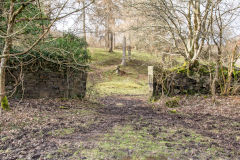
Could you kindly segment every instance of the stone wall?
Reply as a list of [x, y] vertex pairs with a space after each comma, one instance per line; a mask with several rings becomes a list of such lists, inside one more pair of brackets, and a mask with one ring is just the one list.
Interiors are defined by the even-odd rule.
[[[149, 66], [149, 79], [150, 97], [157, 97], [163, 94], [169, 96], [181, 95], [185, 94], [189, 95], [198, 94], [211, 94], [211, 81], [210, 77], [213, 77], [215, 74], [215, 70], [216, 66], [210, 65], [199, 64], [190, 68], [188, 68], [185, 64], [179, 67], [169, 68], [165, 68], [161, 65], [157, 66]], [[227, 95], [231, 94], [232, 95], [240, 95], [240, 70], [238, 67], [234, 67], [230, 78], [231, 80], [228, 85], [229, 73], [228, 67], [222, 66], [219, 71], [219, 75], [218, 80], [215, 84], [216, 90], [215, 89], [216, 94], [221, 95], [219, 94]]]
[[[68, 70], [68, 72], [60, 71], [46, 71], [42, 70], [34, 71], [24, 70], [23, 73], [23, 78], [24, 98], [47, 98], [45, 97], [52, 98], [68, 98], [72, 97], [73, 98], [77, 97], [82, 98], [85, 96], [86, 90], [87, 73], [84, 68], [82, 71], [78, 70]], [[19, 71], [15, 70], [12, 70], [10, 75], [10, 72], [7, 73], [6, 84], [7, 82], [7, 91], [9, 91], [13, 89], [14, 88], [14, 84], [16, 84], [15, 79], [12, 75], [19, 77]], [[17, 92], [14, 94], [20, 96], [22, 95], [22, 85], [21, 85], [17, 87]]]
[[210, 80], [209, 73], [205, 74], [204, 73], [200, 74], [193, 75], [189, 75], [185, 72], [180, 72], [176, 70], [172, 71], [167, 71], [162, 68], [159, 68], [150, 66], [149, 69], [149, 76], [150, 96], [154, 97], [159, 96], [163, 93], [166, 95], [171, 96], [185, 94], [197, 94], [195, 93], [204, 94], [210, 94]]

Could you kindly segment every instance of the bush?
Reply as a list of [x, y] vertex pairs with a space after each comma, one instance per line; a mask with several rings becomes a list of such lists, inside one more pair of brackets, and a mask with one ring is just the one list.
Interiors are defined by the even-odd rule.
[[82, 38], [80, 38], [72, 34], [68, 33], [69, 34], [66, 34], [62, 37], [55, 39], [55, 40], [52, 38], [51, 37], [49, 42], [45, 43], [39, 47], [41, 53], [43, 53], [39, 56], [42, 56], [50, 58], [50, 59], [58, 62], [62, 62], [62, 64], [70, 63], [80, 64], [86, 64], [90, 59], [89, 51], [85, 48], [87, 48], [87, 42]]
[[[22, 62], [32, 62], [30, 67], [36, 66], [38, 69], [40, 65], [43, 69], [58, 69], [60, 68], [64, 70], [65, 69], [70, 67], [71, 68], [80, 68], [84, 66], [90, 61], [90, 57], [89, 52], [87, 49], [87, 42], [83, 39], [76, 36], [72, 34], [68, 33], [69, 34], [66, 34], [62, 37], [56, 38], [50, 37], [42, 42], [33, 50], [28, 54], [19, 56], [20, 57], [10, 59], [10, 63], [14, 66], [15, 63]], [[21, 51], [22, 49], [21, 47], [11, 51], [16, 53]]]

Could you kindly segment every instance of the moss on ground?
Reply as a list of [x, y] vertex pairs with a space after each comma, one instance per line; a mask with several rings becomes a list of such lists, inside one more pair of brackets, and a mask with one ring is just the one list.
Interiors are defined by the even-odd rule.
[[[117, 159], [121, 160], [125, 158], [132, 160], [146, 160], [150, 157], [157, 160], [160, 156], [163, 159], [175, 159], [188, 158], [184, 156], [186, 155], [193, 154], [197, 157], [201, 159], [206, 159], [210, 157], [214, 159], [214, 155], [215, 156], [221, 153], [222, 149], [216, 146], [212, 146], [208, 145], [212, 142], [212, 140], [197, 133], [193, 131], [184, 129], [174, 128], [166, 128], [162, 127], [155, 136], [151, 131], [155, 129], [154, 126], [145, 127], [139, 130], [134, 130], [132, 126], [128, 125], [126, 126], [117, 126], [112, 129], [112, 131], [104, 135], [99, 142], [95, 144], [94, 147], [88, 149], [83, 147], [83, 144], [75, 154], [75, 155], [80, 154], [88, 159]], [[205, 150], [198, 150], [196, 147], [200, 145], [205, 146]]]
[[7, 96], [4, 96], [1, 101], [1, 108], [4, 110], [9, 111], [10, 109], [10, 107], [8, 101]]
[[[93, 88], [100, 96], [104, 96], [114, 94], [129, 95], [139, 95], [148, 93], [148, 87], [147, 66], [154, 64], [153, 60], [157, 60], [160, 58], [156, 58], [156, 56], [144, 53], [137, 52], [133, 52], [132, 56], [132, 60], [127, 62], [127, 66], [121, 66], [120, 70], [126, 72], [126, 75], [120, 76], [115, 74], [116, 66], [121, 63], [122, 53], [118, 50], [113, 53], [106, 52], [104, 49], [90, 48], [92, 60], [92, 68], [96, 68], [96, 71], [92, 71], [92, 73], [99, 72], [101, 78], [96, 80], [97, 82]], [[93, 83], [90, 79], [88, 83], [88, 88], [92, 88]]]
[[147, 86], [145, 84], [137, 83], [131, 80], [127, 79], [121, 81], [117, 80], [109, 81], [108, 82], [104, 82], [97, 84], [96, 88], [100, 93], [100, 94], [104, 95], [121, 94], [128, 94], [135, 95], [142, 94], [146, 94], [148, 90]]
[[170, 98], [170, 99], [165, 102], [167, 103], [165, 103], [168, 108], [175, 108], [180, 106], [179, 101], [180, 103], [180, 98], [178, 97], [174, 97]]

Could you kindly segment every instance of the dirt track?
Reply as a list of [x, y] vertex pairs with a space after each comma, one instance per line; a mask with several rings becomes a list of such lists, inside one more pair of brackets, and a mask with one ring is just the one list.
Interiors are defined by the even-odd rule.
[[[238, 117], [233, 119], [222, 116], [210, 115], [212, 114], [184, 113], [178, 112], [174, 114], [169, 112], [163, 107], [153, 107], [153, 104], [149, 104], [143, 96], [111, 96], [100, 99], [100, 104], [87, 102], [83, 103], [75, 100], [70, 101], [60, 100], [26, 100], [11, 112], [5, 114], [0, 118], [1, 122], [0, 153], [0, 159], [5, 160], [18, 159], [93, 159], [92, 157], [88, 157], [88, 153], [96, 150], [96, 148], [106, 154], [104, 158], [98, 159], [122, 159], [125, 157], [116, 157], [116, 155], [111, 155], [111, 149], [106, 151], [98, 145], [106, 133], [112, 135], [114, 126], [132, 126], [134, 134], [145, 129], [150, 142], [164, 141], [164, 147], [174, 153], [175, 151], [181, 153], [176, 157], [169, 156], [169, 159], [187, 159], [191, 158], [196, 159], [240, 159], [240, 121]], [[133, 149], [130, 151], [128, 150], [120, 152], [125, 152], [129, 159], [138, 151]], [[205, 137], [204, 138], [185, 140], [194, 135]], [[217, 150], [206, 155], [205, 153], [210, 148]], [[88, 152], [82, 153], [83, 150]]]

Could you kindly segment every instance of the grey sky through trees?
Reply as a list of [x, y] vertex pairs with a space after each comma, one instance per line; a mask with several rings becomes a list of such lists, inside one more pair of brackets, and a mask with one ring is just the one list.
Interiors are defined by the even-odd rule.
[[[82, 28], [82, 21], [81, 17], [82, 11], [75, 13], [59, 21], [55, 24], [55, 29], [59, 30], [60, 31], [66, 31], [73, 32], [78, 35], [81, 36], [83, 33], [81, 26]], [[228, 24], [232, 24], [228, 27], [228, 33], [227, 33], [229, 37], [234, 37], [239, 35], [240, 33], [240, 20], [239, 9], [238, 9], [231, 19]], [[70, 0], [67, 5], [63, 12], [63, 16], [65, 13], [69, 13], [76, 9], [80, 8], [82, 4], [78, 1], [76, 0]], [[223, 10], [227, 8], [225, 7], [232, 8], [230, 7], [235, 8], [238, 6], [239, 2], [240, 1], [232, 0], [224, 0], [223, 6], [222, 7]], [[89, 19], [88, 14], [86, 16], [88, 17], [86, 18], [87, 24], [87, 32], [93, 32], [94, 28]], [[224, 4], [232, 4], [230, 5], [224, 5]], [[90, 5], [88, 8], [89, 8], [92, 6]], [[86, 2], [89, 3], [89, 1]], [[99, 0], [95, 0], [97, 1]]]

